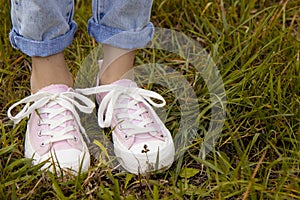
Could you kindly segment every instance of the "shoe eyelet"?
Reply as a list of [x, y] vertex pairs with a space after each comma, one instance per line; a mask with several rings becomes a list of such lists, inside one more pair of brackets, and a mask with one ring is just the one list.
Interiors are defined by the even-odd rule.
[[125, 139], [128, 139], [128, 135], [125, 135]]
[[78, 137], [74, 136], [74, 138], [73, 138], [75, 142], [78, 142]]
[[39, 120], [37, 125], [40, 126], [41, 126], [41, 121]]
[[163, 138], [164, 137], [162, 134], [159, 136]]
[[41, 142], [40, 145], [41, 147], [45, 147], [45, 142]]
[[42, 131], [40, 130], [37, 135], [39, 136], [37, 137], [42, 137]]

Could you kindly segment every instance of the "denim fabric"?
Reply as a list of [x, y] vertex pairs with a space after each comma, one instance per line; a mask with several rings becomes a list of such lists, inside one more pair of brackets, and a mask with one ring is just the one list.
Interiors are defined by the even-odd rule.
[[96, 41], [104, 44], [108, 44], [117, 47], [126, 49], [130, 49], [139, 48], [145, 46], [151, 39], [153, 35], [154, 29], [153, 25], [150, 21], [149, 23], [152, 4], [152, 0], [93, 0], [93, 16], [88, 22], [88, 31], [90, 35], [96, 39]]
[[76, 28], [76, 23], [72, 21], [74, 4], [72, 0], [11, 0], [11, 16], [13, 28], [10, 33], [10, 40], [12, 45], [26, 54], [30, 56], [45, 56], [52, 55], [61, 51], [71, 44], [73, 39]]
[[[20, 50], [24, 53], [30, 56], [48, 56], [62, 51], [71, 44], [76, 30], [77, 25], [73, 20], [74, 4], [74, 0], [11, 0], [11, 16], [13, 28], [10, 33], [10, 39], [12, 46]], [[93, 10], [93, 15], [88, 23], [88, 31], [90, 35], [96, 39], [96, 41], [116, 47], [128, 49], [140, 48], [147, 44], [152, 38], [154, 29], [152, 23], [149, 22], [152, 3], [152, 0], [93, 0], [92, 4]]]

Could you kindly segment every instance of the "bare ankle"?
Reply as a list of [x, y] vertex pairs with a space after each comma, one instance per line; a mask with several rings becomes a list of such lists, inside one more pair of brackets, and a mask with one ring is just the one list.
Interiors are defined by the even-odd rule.
[[73, 80], [72, 75], [69, 71], [65, 61], [63, 53], [60, 53], [46, 57], [32, 57], [32, 64], [31, 85], [31, 89], [32, 93], [36, 92], [40, 89], [46, 86], [53, 84], [63, 84], [68, 86], [71, 87], [73, 86]]
[[99, 84], [102, 85], [109, 84], [118, 80], [123, 77], [129, 71], [133, 68], [134, 61], [135, 55], [135, 50], [129, 50], [121, 49], [105, 45], [104, 48], [104, 58], [103, 67], [102, 65], [103, 72], [101, 75]]

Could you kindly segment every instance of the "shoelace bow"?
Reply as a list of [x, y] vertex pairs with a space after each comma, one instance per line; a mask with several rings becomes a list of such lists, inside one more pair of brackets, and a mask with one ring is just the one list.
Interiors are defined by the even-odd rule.
[[[43, 131], [38, 134], [45, 136], [51, 136], [51, 139], [45, 141], [43, 144], [48, 144], [69, 139], [76, 139], [69, 133], [76, 130], [73, 124], [67, 125], [67, 121], [74, 120], [79, 127], [81, 132], [85, 135], [86, 139], [89, 141], [88, 137], [83, 126], [81, 125], [79, 116], [75, 109], [75, 107], [80, 111], [86, 113], [91, 113], [94, 107], [94, 103], [88, 98], [82, 95], [72, 91], [69, 91], [56, 94], [45, 92], [39, 92], [25, 98], [14, 104], [9, 108], [7, 113], [9, 118], [16, 124], [20, 122], [23, 118], [27, 117], [34, 112], [38, 111], [39, 116], [46, 114], [49, 116], [45, 119], [40, 119], [40, 125], [44, 125], [46, 124], [50, 125], [48, 130]], [[19, 113], [14, 116], [12, 116], [11, 112], [13, 109], [22, 104], [26, 104], [23, 108]], [[63, 127], [63, 129], [59, 131], [55, 131], [53, 130], [58, 127]], [[61, 115], [58, 120], [53, 118], [59, 115]], [[65, 115], [66, 112], [70, 112], [72, 115]], [[76, 99], [80, 100], [84, 104], [80, 104]], [[54, 108], [52, 107], [58, 105], [61, 107]], [[43, 106], [48, 105], [45, 107]]]
[[[77, 92], [87, 95], [102, 93], [107, 93], [100, 103], [98, 110], [98, 122], [100, 127], [110, 127], [111, 125], [114, 112], [114, 109], [131, 109], [136, 111], [131, 114], [125, 113], [121, 113], [116, 116], [117, 120], [123, 123], [119, 125], [120, 129], [126, 129], [126, 135], [130, 136], [143, 133], [149, 133], [158, 131], [152, 126], [146, 126], [152, 123], [154, 119], [148, 118], [142, 118], [141, 115], [147, 112], [147, 109], [138, 106], [139, 102], [145, 104], [148, 108], [152, 106], [159, 107], [163, 107], [166, 103], [162, 96], [155, 92], [139, 88], [133, 87], [126, 87], [115, 85], [105, 85], [92, 88], [82, 89], [76, 89]], [[141, 122], [136, 125], [127, 121], [137, 120]], [[151, 98], [157, 99], [163, 102], [161, 103], [155, 103]], [[129, 103], [120, 103], [123, 101], [127, 99]]]

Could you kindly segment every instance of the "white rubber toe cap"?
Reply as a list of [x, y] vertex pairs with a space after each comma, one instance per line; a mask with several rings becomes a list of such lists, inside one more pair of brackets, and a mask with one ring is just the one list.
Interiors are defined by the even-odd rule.
[[[56, 152], [52, 152], [52, 156], [48, 154], [45, 155], [39, 159], [36, 159], [34, 164], [37, 164], [49, 159], [49, 165], [45, 164], [43, 168], [47, 168], [53, 161], [54, 160], [56, 171], [58, 172], [60, 168], [63, 169], [67, 170], [71, 170], [73, 172], [77, 173], [81, 166], [81, 171], [83, 172], [87, 171], [90, 165], [90, 156], [88, 152], [82, 152], [78, 150], [72, 149], [66, 149], [68, 150], [63, 150]], [[52, 166], [48, 169], [53, 172], [54, 168]]]

